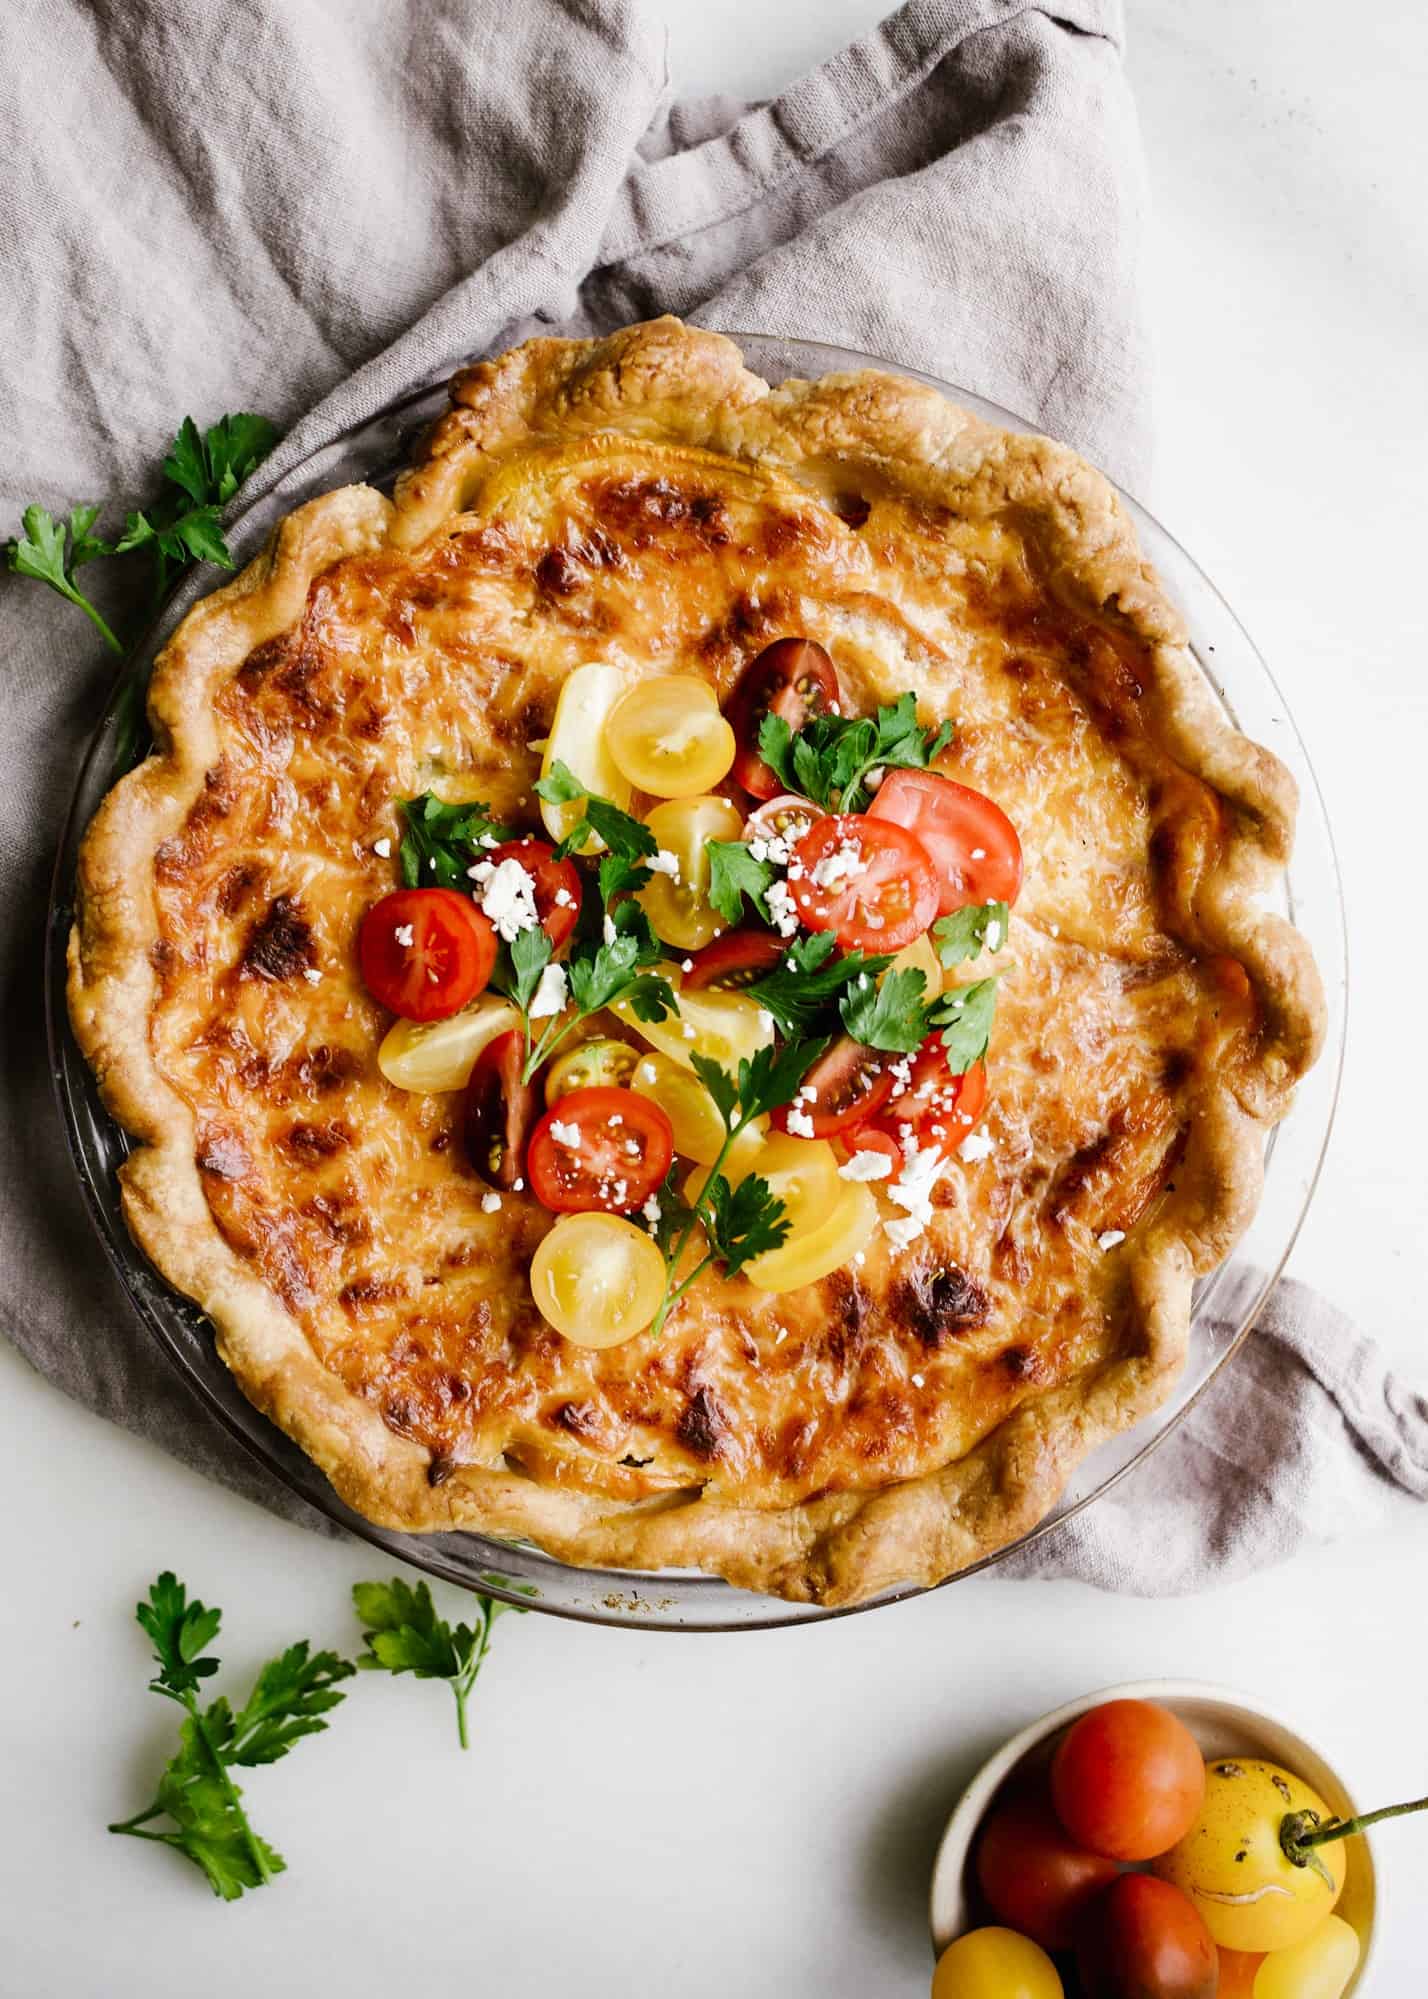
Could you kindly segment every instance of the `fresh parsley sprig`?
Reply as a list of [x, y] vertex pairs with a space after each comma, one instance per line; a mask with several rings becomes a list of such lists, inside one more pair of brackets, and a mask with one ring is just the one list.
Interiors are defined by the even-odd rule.
[[[718, 1262], [733, 1276], [754, 1259], [782, 1245], [790, 1230], [784, 1207], [761, 1176], [749, 1174], [734, 1185], [723, 1171], [735, 1140], [756, 1118], [792, 1101], [805, 1075], [827, 1046], [826, 1040], [790, 1040], [741, 1060], [734, 1075], [709, 1058], [694, 1054], [691, 1063], [716, 1105], [725, 1128], [725, 1138], [694, 1203], [685, 1203], [668, 1180], [659, 1197], [661, 1212], [653, 1234], [666, 1259], [665, 1293], [649, 1330], [658, 1337], [672, 1308], [706, 1269]], [[681, 1279], [678, 1270], [698, 1228], [703, 1230], [706, 1251]], [[663, 1211], [668, 1197], [672, 1213]]]
[[873, 717], [843, 717], [826, 713], [810, 717], [796, 734], [784, 719], [773, 712], [765, 716], [759, 731], [759, 752], [788, 790], [805, 795], [830, 811], [853, 813], [863, 810], [870, 796], [869, 774], [886, 768], [926, 768], [954, 738], [953, 724], [945, 722], [935, 731], [925, 730], [917, 719], [915, 696], [909, 690], [892, 703], [880, 706]]
[[122, 654], [125, 646], [75, 580], [75, 571], [96, 558], [123, 555], [147, 547], [153, 552], [155, 601], [179, 572], [194, 560], [208, 560], [231, 570], [234, 564], [219, 523], [222, 508], [277, 441], [277, 430], [267, 419], [246, 411], [227, 415], [201, 435], [191, 417], [186, 417], [163, 462], [164, 491], [149, 509], [128, 514], [121, 538], [110, 543], [92, 532], [103, 508], [97, 504], [76, 505], [62, 521], [36, 503], [24, 509], [21, 533], [3, 546], [11, 571], [46, 584], [88, 616], [111, 651]]
[[971, 904], [935, 921], [932, 927], [932, 938], [940, 963], [949, 969], [980, 955], [983, 949], [997, 950], [1006, 941], [1009, 927], [1009, 905], [1003, 901], [993, 901], [981, 904]]
[[915, 968], [887, 971], [878, 982], [864, 972], [846, 988], [839, 1000], [839, 1013], [846, 1031], [857, 1041], [888, 1053], [914, 1053], [927, 1036], [929, 1011], [924, 999], [926, 981], [923, 973]]
[[[216, 1895], [231, 1902], [248, 1890], [271, 1882], [286, 1866], [281, 1856], [251, 1828], [232, 1768], [253, 1768], [280, 1759], [303, 1737], [327, 1729], [326, 1715], [345, 1698], [336, 1685], [355, 1671], [353, 1665], [331, 1652], [311, 1653], [306, 1639], [293, 1645], [262, 1667], [246, 1703], [235, 1713], [223, 1696], [201, 1708], [198, 1697], [201, 1685], [219, 1671], [219, 1660], [206, 1652], [220, 1630], [221, 1612], [192, 1599], [171, 1571], [162, 1573], [135, 1614], [152, 1641], [158, 1670], [149, 1688], [184, 1708], [179, 1748], [162, 1772], [153, 1803], [129, 1819], [111, 1824], [107, 1830], [168, 1845], [202, 1868]], [[168, 1829], [154, 1829], [157, 1819], [168, 1819]]]
[[498, 843], [514, 837], [510, 829], [492, 819], [489, 806], [479, 801], [447, 803], [429, 791], [416, 798], [401, 801], [406, 829], [400, 844], [399, 857], [403, 885], [408, 888], [439, 886], [470, 893], [469, 868], [484, 856], [483, 839]]
[[777, 871], [769, 861], [755, 858], [748, 843], [742, 841], [713, 842], [707, 845], [710, 873], [707, 898], [712, 907], [731, 925], [742, 921], [745, 898], [765, 923], [772, 923], [767, 894], [777, 877]]
[[556, 1010], [541, 1033], [533, 1031], [530, 1007], [554, 951], [542, 928], [524, 931], [509, 948], [509, 965], [500, 964], [492, 983], [511, 997], [521, 1013], [525, 1045], [523, 1080], [528, 1082], [586, 1016], [619, 1002], [628, 1003], [640, 1020], [657, 1021], [678, 1010], [668, 979], [652, 970], [665, 955], [635, 894], [652, 879], [643, 861], [657, 850], [657, 842], [646, 826], [605, 799], [586, 793], [568, 767], [557, 760], [534, 788], [546, 803], [583, 803], [583, 816], [555, 849], [558, 856], [583, 847], [592, 831], [606, 848], [597, 870], [597, 898], [587, 900], [562, 971], [570, 1005]]
[[[401, 1674], [410, 1670], [417, 1679], [443, 1679], [451, 1686], [457, 1710], [459, 1742], [464, 1751], [468, 1747], [467, 1702], [490, 1647], [492, 1627], [499, 1614], [510, 1609], [524, 1614], [524, 1607], [479, 1592], [473, 1593], [474, 1622], [450, 1624], [438, 1615], [429, 1587], [424, 1581], [413, 1587], [395, 1576], [389, 1583], [365, 1582], [353, 1586], [353, 1599], [367, 1649], [356, 1661], [358, 1668]], [[535, 1596], [534, 1586], [515, 1585], [493, 1575], [489, 1581]]]
[[842, 1000], [862, 979], [870, 983], [893, 962], [889, 956], [865, 957], [858, 949], [836, 957], [834, 936], [827, 932], [809, 932], [795, 939], [779, 965], [747, 988], [748, 996], [771, 1013], [784, 1036], [802, 1038], [835, 1033]]
[[960, 1075], [986, 1056], [995, 1010], [999, 979], [998, 975], [946, 991], [926, 1012], [928, 1028], [940, 1028], [950, 1072]]

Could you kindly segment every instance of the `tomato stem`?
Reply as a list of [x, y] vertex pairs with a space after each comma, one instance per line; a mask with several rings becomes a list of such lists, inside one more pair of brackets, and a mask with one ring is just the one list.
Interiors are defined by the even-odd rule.
[[1308, 1865], [1310, 1850], [1320, 1845], [1355, 1835], [1384, 1820], [1428, 1810], [1428, 1796], [1417, 1800], [1389, 1806], [1343, 1820], [1335, 1820], [1323, 1825], [1315, 1824], [1315, 1815], [1305, 1812], [1286, 1814], [1281, 1822], [1280, 1839], [1285, 1854], [1296, 1865]]

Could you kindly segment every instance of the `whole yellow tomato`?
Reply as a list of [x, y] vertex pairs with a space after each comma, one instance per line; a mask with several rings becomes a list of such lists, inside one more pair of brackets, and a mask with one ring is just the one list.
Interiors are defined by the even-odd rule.
[[1269, 1952], [1296, 1944], [1324, 1920], [1341, 1893], [1347, 1863], [1342, 1840], [1316, 1847], [1302, 1866], [1290, 1860], [1281, 1846], [1280, 1829], [1287, 1814], [1314, 1813], [1321, 1822], [1335, 1817], [1326, 1803], [1302, 1780], [1268, 1762], [1255, 1759], [1222, 1759], [1209, 1765], [1204, 1801], [1195, 1825], [1168, 1853], [1154, 1862], [1154, 1871], [1188, 1895], [1217, 1943], [1237, 1951]]
[[952, 1942], [942, 1954], [932, 1978], [931, 1999], [1064, 1999], [1064, 1987], [1052, 1960], [1037, 1944], [1009, 1929], [991, 1926], [966, 1933]]
[[1300, 1943], [1265, 1957], [1259, 1969], [1252, 1990], [1252, 1999], [1340, 1999], [1359, 1962], [1360, 1944], [1356, 1931], [1340, 1917], [1331, 1914]]

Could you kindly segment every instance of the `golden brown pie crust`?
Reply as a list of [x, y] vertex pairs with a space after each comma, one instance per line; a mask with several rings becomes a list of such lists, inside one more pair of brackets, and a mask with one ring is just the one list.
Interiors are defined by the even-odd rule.
[[[904, 1582], [933, 1583], [1024, 1533], [1049, 1511], [1077, 1460], [1164, 1400], [1185, 1357], [1192, 1279], [1221, 1261], [1256, 1207], [1266, 1128], [1282, 1116], [1322, 1037], [1321, 989], [1303, 939], [1257, 902], [1289, 855], [1296, 797], [1288, 772], [1226, 723], [1110, 485], [1065, 447], [989, 427], [928, 389], [877, 371], [767, 387], [726, 339], [663, 319], [593, 342], [537, 340], [455, 378], [450, 407], [390, 500], [360, 485], [323, 496], [287, 518], [261, 556], [189, 615], [157, 662], [149, 701], [156, 750], [109, 794], [85, 838], [70, 961], [71, 1019], [109, 1107], [139, 1142], [120, 1176], [131, 1231], [168, 1280], [202, 1305], [243, 1391], [310, 1454], [347, 1502], [379, 1524], [528, 1537], [563, 1560], [640, 1569], [690, 1565], [787, 1597], [847, 1604]], [[565, 1343], [535, 1314], [524, 1272], [550, 1217], [519, 1196], [488, 1216], [455, 1138], [454, 1100], [391, 1090], [374, 1063], [385, 1020], [357, 979], [351, 942], [364, 907], [393, 884], [398, 799], [429, 786], [531, 821], [537, 752], [564, 674], [586, 659], [708, 674], [722, 698], [760, 647], [789, 631], [821, 639], [860, 709], [913, 688], [925, 723], [950, 714], [960, 732], [941, 767], [998, 798], [1019, 828], [1027, 859], [990, 1058], [992, 1156], [952, 1167], [925, 1236], [781, 1298], [729, 1279], [701, 1282], [663, 1335], [597, 1354]]]

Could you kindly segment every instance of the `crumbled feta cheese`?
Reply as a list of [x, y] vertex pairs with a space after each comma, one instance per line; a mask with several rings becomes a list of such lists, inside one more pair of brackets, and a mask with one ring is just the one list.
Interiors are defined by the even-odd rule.
[[487, 850], [493, 849], [502, 844], [497, 836], [488, 831], [483, 833], [478, 836], [476, 844]]
[[640, 1211], [643, 1216], [652, 1228], [658, 1225], [662, 1216], [662, 1208], [657, 1194], [651, 1194], [644, 1203]]
[[525, 1179], [519, 1176], [513, 1183], [513, 1191], [518, 1192], [524, 1191], [525, 1187]]
[[891, 1175], [894, 1162], [883, 1152], [867, 1149], [854, 1152], [850, 1158], [837, 1169], [840, 1177], [853, 1182], [866, 1182], [885, 1179]]
[[522, 933], [536, 928], [539, 920], [536, 907], [534, 879], [521, 862], [512, 856], [497, 863], [485, 860], [477, 863], [467, 871], [478, 888], [477, 901], [503, 941], [511, 942]]
[[988, 925], [985, 938], [986, 947], [991, 953], [999, 950], [1004, 940], [1002, 926], [999, 921], [994, 921]]
[[1108, 1230], [1101, 1233], [1097, 1238], [1098, 1246], [1103, 1252], [1107, 1252], [1125, 1240], [1125, 1232], [1120, 1230]]
[[603, 919], [602, 934], [605, 945], [609, 946], [615, 943], [618, 933], [614, 922], [608, 912]]
[[483, 1212], [490, 1214], [500, 1211], [502, 1204], [501, 1194], [493, 1191], [487, 1193], [483, 1196], [481, 1204]]
[[775, 1343], [776, 1347], [782, 1345], [788, 1337], [788, 1332], [786, 1327], [780, 1327]]
[[374, 853], [384, 859], [389, 858], [392, 850], [391, 839], [385, 837], [375, 842], [373, 846]]
[[797, 914], [792, 895], [785, 882], [776, 881], [770, 885], [767, 896], [769, 912], [775, 928], [782, 936], [791, 937], [797, 932], [799, 926]]
[[855, 1267], [862, 1268], [866, 1262], [866, 1253], [861, 1249], [854, 1253], [853, 1260]]
[[947, 1164], [940, 1148], [935, 1146], [919, 1150], [915, 1136], [910, 1134], [904, 1142], [905, 1161], [901, 1176], [886, 1189], [888, 1199], [906, 1211], [906, 1216], [883, 1222], [884, 1232], [898, 1249], [904, 1248], [921, 1235], [933, 1218], [932, 1191]]
[[970, 850], [970, 857], [975, 860], [980, 860], [985, 858], [985, 848], [977, 847]]
[[644, 863], [652, 873], [666, 876], [677, 883], [680, 878], [680, 865], [678, 857], [670, 851], [661, 848], [652, 856], [648, 856]]
[[689, 1022], [681, 1022], [681, 1033], [684, 1039], [691, 1041], [696, 1040], [696, 1030]]
[[786, 1115], [785, 1128], [790, 1135], [812, 1139], [816, 1133], [812, 1119], [805, 1111], [791, 1108]]
[[991, 1138], [984, 1132], [973, 1132], [963, 1143], [960, 1149], [960, 1158], [969, 1163], [977, 1163], [989, 1157], [993, 1149]]
[[397, 943], [405, 949], [411, 949], [414, 944], [414, 933], [412, 924], [396, 926], [393, 934]]
[[695, 969], [694, 960], [687, 957], [681, 963], [681, 971], [687, 974]]
[[774, 833], [755, 836], [749, 843], [749, 851], [752, 859], [778, 866], [786, 866], [791, 859], [793, 842], [789, 837]]
[[1060, 932], [1060, 927], [1058, 923], [1053, 922], [1048, 925], [1049, 933], [1053, 939], [1059, 938]]
[[623, 1116], [619, 1114], [614, 1114], [608, 1119], [608, 1123], [611, 1128], [619, 1127], [623, 1125]]
[[915, 1373], [910, 1376], [910, 1380], [913, 1386], [920, 1389], [925, 1386], [925, 1377], [920, 1373]]
[[322, 974], [320, 970], [314, 967], [304, 969], [304, 978], [310, 984], [315, 985], [321, 982]]
[[572, 1149], [578, 1148], [581, 1141], [581, 1133], [579, 1127], [572, 1123], [557, 1120], [553, 1120], [548, 1128], [551, 1136], [557, 1143]]
[[811, 870], [811, 879], [817, 887], [838, 890], [865, 873], [868, 865], [859, 846], [855, 842], [843, 841], [835, 851], [819, 860]]
[[556, 890], [553, 900], [555, 905], [564, 908], [570, 908], [575, 906], [575, 899], [566, 888], [562, 887]]
[[567, 983], [565, 970], [560, 964], [550, 963], [544, 968], [529, 1005], [529, 1015], [533, 1019], [557, 1015], [562, 1011], [566, 1002]]

